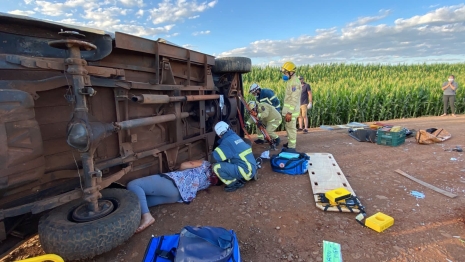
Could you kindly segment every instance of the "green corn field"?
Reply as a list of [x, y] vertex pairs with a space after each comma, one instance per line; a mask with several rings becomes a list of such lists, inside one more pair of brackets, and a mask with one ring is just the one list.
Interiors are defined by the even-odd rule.
[[[443, 82], [447, 81], [448, 75], [453, 74], [459, 85], [456, 97], [456, 114], [463, 114], [465, 110], [465, 62], [455, 64], [389, 65], [335, 64], [308, 65], [297, 67], [297, 75], [302, 75], [311, 86], [313, 98], [313, 107], [308, 113], [310, 127], [317, 127], [321, 125], [329, 125], [346, 124], [350, 122], [368, 122], [404, 118], [413, 118], [423, 116], [437, 116], [443, 113], [442, 91], [441, 87]], [[279, 67], [261, 67], [253, 66], [252, 71], [243, 75], [244, 92], [248, 94], [248, 89], [252, 83], [257, 83], [263, 88], [269, 88], [275, 91], [282, 103], [284, 98], [284, 82], [281, 78]], [[250, 95], [246, 95], [247, 101], [254, 98]], [[284, 130], [284, 123], [277, 129]]]

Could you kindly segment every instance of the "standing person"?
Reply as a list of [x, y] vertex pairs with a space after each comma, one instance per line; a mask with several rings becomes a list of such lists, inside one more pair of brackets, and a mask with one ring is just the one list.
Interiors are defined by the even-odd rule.
[[274, 92], [270, 89], [265, 88], [261, 88], [258, 84], [254, 83], [255, 84], [252, 84], [249, 90], [249, 93], [255, 96], [257, 102], [262, 103], [267, 103], [275, 107], [278, 112], [281, 112], [281, 108], [279, 99], [277, 97]]
[[[298, 120], [299, 118], [299, 129], [296, 131], [302, 131], [303, 129], [303, 133], [308, 133], [308, 121], [307, 110], [311, 109], [312, 107], [312, 93], [310, 85], [305, 82], [304, 83], [304, 78], [303, 76], [299, 76], [299, 78], [302, 88], [300, 102], [300, 114]], [[304, 127], [302, 130], [302, 125], [304, 122]]]
[[155, 222], [154, 218], [150, 213], [148, 208], [156, 205], [179, 202], [190, 203], [195, 198], [198, 191], [208, 188], [211, 185], [217, 184], [218, 178], [212, 171], [210, 162], [202, 160], [183, 162], [179, 170], [163, 174], [153, 175], [133, 180], [128, 183], [127, 189], [135, 193], [139, 199], [141, 210], [141, 222], [135, 233], [139, 233]]
[[295, 74], [296, 68], [295, 64], [291, 62], [285, 62], [281, 68], [281, 71], [283, 75], [282, 77], [285, 82], [285, 92], [284, 103], [283, 107], [282, 114], [285, 118], [286, 123], [285, 126], [287, 133], [288, 139], [288, 143], [284, 144], [285, 149], [284, 150], [288, 152], [296, 152], [297, 132], [296, 123], [296, 119], [299, 115], [300, 109], [300, 100], [302, 87], [299, 80]]
[[[278, 146], [280, 142], [280, 138], [275, 132], [275, 131], [281, 123], [282, 119], [281, 115], [273, 106], [266, 103], [258, 103], [258, 104], [254, 101], [250, 101], [248, 104], [249, 108], [251, 108], [253, 112], [252, 113], [266, 126], [266, 130], [271, 139], [273, 139], [275, 146]], [[265, 143], [263, 134], [260, 131], [257, 138], [254, 142], [257, 144], [261, 144]], [[249, 118], [247, 122], [249, 125], [254, 124], [252, 118]]]
[[216, 133], [220, 138], [218, 142], [219, 145], [213, 150], [213, 158], [217, 163], [213, 164], [213, 171], [224, 184], [226, 184], [224, 190], [227, 192], [232, 192], [244, 186], [246, 182], [252, 179], [256, 175], [257, 169], [257, 163], [252, 153], [251, 147], [240, 138], [234, 131], [230, 129], [228, 124], [220, 120], [215, 126], [214, 129]]
[[443, 94], [443, 110], [444, 114], [440, 116], [445, 116], [447, 115], [447, 111], [448, 105], [450, 105], [451, 111], [453, 117], [456, 117], [455, 112], [455, 105], [456, 91], [458, 87], [457, 81], [456, 83], [455, 81], [455, 77], [454, 75], [450, 75], [447, 82], [444, 82], [442, 86]]

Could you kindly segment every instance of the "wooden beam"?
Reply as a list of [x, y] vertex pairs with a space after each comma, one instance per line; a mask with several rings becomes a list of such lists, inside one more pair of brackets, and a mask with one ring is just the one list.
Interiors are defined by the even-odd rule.
[[427, 183], [412, 176], [398, 169], [394, 171], [396, 172], [403, 176], [412, 180], [426, 187], [435, 191], [451, 198], [454, 198], [458, 196], [454, 194], [439, 188]]

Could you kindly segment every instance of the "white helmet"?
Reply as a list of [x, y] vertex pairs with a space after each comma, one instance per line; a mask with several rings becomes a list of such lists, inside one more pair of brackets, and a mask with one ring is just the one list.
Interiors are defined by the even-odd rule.
[[222, 136], [228, 129], [229, 131], [229, 126], [226, 122], [222, 121], [221, 121], [217, 123], [214, 128], [215, 131], [218, 136]]
[[253, 93], [259, 90], [260, 90], [260, 86], [258, 84], [254, 83], [250, 86], [249, 93]]
[[248, 107], [253, 110], [254, 109], [256, 108], [257, 104], [255, 101], [251, 101], [248, 103]]

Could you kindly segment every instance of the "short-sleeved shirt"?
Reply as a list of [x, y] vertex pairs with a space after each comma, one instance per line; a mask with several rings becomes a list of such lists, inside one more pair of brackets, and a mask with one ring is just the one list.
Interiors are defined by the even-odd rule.
[[183, 202], [189, 203], [195, 198], [198, 191], [208, 188], [210, 185], [210, 181], [209, 179], [211, 175], [211, 165], [208, 161], [204, 161], [199, 167], [179, 171], [175, 171], [164, 174], [173, 180], [179, 191]]
[[309, 103], [309, 97], [308, 92], [311, 92], [311, 88], [310, 85], [304, 82], [304, 84], [302, 86], [302, 90], [300, 102], [300, 105], [305, 105]]
[[[443, 95], [456, 95], [456, 91], [458, 87], [458, 86], [457, 82], [453, 81], [452, 84], [455, 88], [455, 90], [453, 90], [449, 87], [448, 87], [443, 91]], [[444, 82], [442, 86], [444, 87], [445, 86], [449, 84], [449, 82]]]

